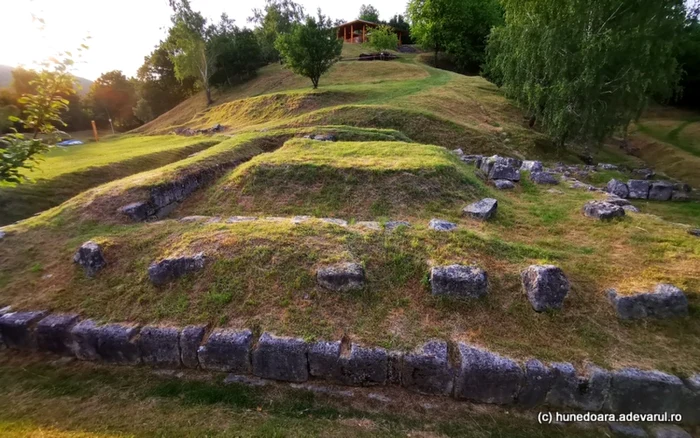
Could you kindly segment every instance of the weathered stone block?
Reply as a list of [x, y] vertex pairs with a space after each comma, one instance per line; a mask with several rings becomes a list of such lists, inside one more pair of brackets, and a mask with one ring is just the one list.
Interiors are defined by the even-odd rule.
[[554, 380], [551, 370], [538, 360], [533, 359], [526, 361], [525, 368], [525, 373], [522, 386], [517, 397], [517, 403], [528, 408], [538, 406], [544, 403], [547, 395], [551, 388]]
[[249, 330], [237, 331], [225, 329], [216, 329], [211, 334], [203, 346], [200, 347], [198, 353], [199, 363], [202, 369], [208, 370], [232, 372], [242, 374], [250, 372], [251, 368], [250, 352], [252, 343], [252, 332]]
[[100, 246], [96, 243], [92, 241], [84, 242], [75, 254], [73, 258], [73, 261], [83, 267], [86, 276], [93, 277], [97, 274], [97, 272], [104, 268], [107, 264]]
[[692, 438], [692, 436], [686, 431], [680, 427], [675, 425], [655, 425], [650, 428], [652, 438]]
[[106, 362], [122, 365], [130, 365], [139, 364], [141, 360], [139, 349], [135, 342], [135, 338], [139, 332], [139, 326], [116, 324], [108, 324], [97, 328], [97, 351], [100, 357]]
[[620, 206], [604, 201], [588, 201], [583, 208], [583, 212], [585, 216], [601, 220], [609, 220], [611, 219], [625, 216], [625, 210]]
[[497, 180], [493, 180], [493, 183], [496, 188], [500, 190], [507, 190], [515, 188], [515, 184], [511, 181], [502, 179], [495, 179]]
[[615, 437], [628, 438], [646, 438], [649, 436], [643, 428], [639, 426], [623, 424], [619, 423], [609, 423], [609, 429]]
[[178, 328], [170, 327], [160, 327], [148, 326], [143, 328], [137, 341], [137, 345], [141, 355], [141, 359], [144, 364], [153, 366], [174, 368], [180, 366], [180, 349], [179, 344], [180, 332]]
[[486, 198], [474, 203], [467, 206], [463, 209], [463, 214], [474, 219], [481, 220], [488, 220], [496, 214], [497, 210], [498, 203], [496, 199], [490, 198]]
[[31, 350], [36, 349], [37, 345], [34, 327], [37, 322], [48, 314], [44, 311], [32, 311], [28, 312], [14, 312], [8, 313], [0, 317], [0, 332], [2, 340], [8, 348]]
[[521, 273], [522, 284], [526, 294], [534, 310], [538, 312], [551, 309], [561, 310], [564, 301], [570, 289], [570, 285], [568, 280], [561, 269], [552, 265], [532, 265]]
[[98, 337], [98, 325], [92, 320], [87, 319], [77, 323], [70, 331], [70, 335], [72, 342], [71, 349], [78, 359], [88, 361], [96, 361], [100, 359], [100, 357], [97, 351]]
[[386, 350], [380, 348], [362, 347], [352, 343], [349, 352], [342, 353], [339, 359], [340, 365], [340, 381], [345, 384], [357, 386], [368, 386], [380, 384], [385, 384], [387, 379], [388, 357]]
[[410, 228], [411, 226], [410, 222], [404, 221], [390, 221], [385, 223], [385, 230], [390, 232], [395, 230], [401, 227]]
[[674, 286], [667, 284], [658, 284], [653, 292], [636, 294], [625, 296], [618, 295], [616, 290], [608, 290], [608, 297], [617, 315], [621, 319], [662, 318], [668, 318], [688, 316], [688, 301], [686, 295], [679, 289]]
[[541, 171], [539, 172], [535, 172], [531, 173], [530, 178], [531, 181], [537, 184], [544, 185], [555, 185], [559, 184], [559, 180], [551, 172]]
[[491, 168], [488, 174], [488, 178], [494, 180], [499, 180], [520, 181], [520, 173], [518, 169], [502, 163], [495, 163]]
[[269, 333], [263, 333], [253, 353], [253, 373], [262, 378], [293, 382], [305, 382], [309, 376], [309, 371], [307, 355], [308, 349], [308, 344], [300, 339], [273, 336]]
[[153, 212], [151, 208], [147, 202], [135, 202], [122, 207], [118, 211], [122, 214], [126, 215], [132, 220], [136, 222], [141, 222], [146, 221]]
[[543, 163], [540, 161], [528, 160], [524, 160], [520, 168], [521, 171], [527, 171], [532, 173], [539, 172], [543, 171], [544, 169]]
[[206, 257], [201, 252], [193, 256], [186, 256], [174, 258], [168, 258], [151, 264], [148, 269], [148, 274], [151, 281], [154, 285], [162, 285], [166, 283], [190, 273], [204, 269]]
[[443, 295], [458, 298], [480, 298], [484, 296], [488, 293], [488, 278], [485, 271], [475, 266], [456, 265], [432, 267], [431, 272], [430, 279], [432, 294], [436, 296]]
[[206, 326], [185, 326], [180, 334], [179, 344], [182, 364], [188, 368], [195, 369], [199, 366], [198, 351], [206, 330]]
[[611, 377], [609, 372], [594, 366], [587, 367], [587, 376], [578, 376], [573, 366], [568, 363], [556, 363], [551, 365], [553, 380], [552, 387], [546, 398], [547, 404], [557, 407], [578, 409], [590, 411], [599, 411], [603, 406], [610, 388]]
[[444, 231], [448, 232], [457, 229], [457, 225], [453, 223], [444, 220], [436, 219], [431, 219], [429, 223], [429, 229], [437, 231]]
[[673, 184], [667, 181], [656, 181], [651, 183], [648, 199], [652, 200], [663, 201], [667, 201], [671, 199], [673, 191]]
[[362, 289], [365, 284], [365, 273], [364, 269], [360, 264], [354, 263], [341, 263], [319, 268], [316, 275], [317, 283], [324, 288], [334, 291], [345, 292]]
[[415, 351], [404, 355], [402, 369], [401, 367], [402, 385], [406, 388], [420, 393], [429, 394], [449, 395], [452, 393], [454, 384], [454, 371], [449, 362], [447, 342], [441, 341], [430, 341]]
[[460, 343], [458, 347], [460, 358], [460, 366], [455, 385], [455, 397], [483, 403], [506, 404], [513, 404], [524, 380], [524, 373], [520, 366], [512, 360], [487, 351], [466, 344]]
[[387, 351], [387, 383], [389, 384], [400, 385], [402, 380], [402, 371], [403, 365], [404, 353], [399, 351]]
[[615, 179], [611, 179], [608, 183], [606, 188], [608, 193], [610, 193], [621, 198], [627, 198], [629, 195], [629, 188], [626, 183]]
[[629, 198], [636, 199], [648, 199], [649, 195], [650, 187], [649, 181], [643, 180], [628, 180]]
[[340, 341], [328, 342], [326, 340], [310, 344], [308, 352], [309, 370], [311, 376], [328, 380], [339, 380], [341, 375], [340, 368], [340, 355], [341, 345]]
[[675, 376], [657, 371], [646, 371], [630, 368], [613, 371], [610, 385], [610, 389], [607, 402], [609, 410], [613, 412], [658, 413], [666, 412], [673, 413], [678, 413], [686, 389], [681, 379]]
[[78, 321], [78, 314], [55, 314], [50, 315], [38, 322], [36, 330], [37, 343], [39, 350], [46, 351], [62, 355], [68, 355], [72, 354], [72, 340], [70, 332], [73, 327]]

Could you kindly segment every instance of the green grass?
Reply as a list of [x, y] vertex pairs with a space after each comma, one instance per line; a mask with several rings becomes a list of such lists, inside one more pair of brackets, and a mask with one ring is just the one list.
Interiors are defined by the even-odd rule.
[[[561, 426], [538, 425], [534, 412], [507, 412], [496, 408], [477, 413], [469, 405], [436, 397], [406, 396], [401, 392], [389, 393], [392, 402], [386, 404], [375, 402], [367, 398], [368, 391], [356, 389], [352, 398], [319, 395], [305, 390], [294, 390], [285, 385], [273, 385], [262, 388], [220, 383], [224, 376], [216, 376], [216, 380], [202, 380], [193, 375], [178, 379], [156, 376], [142, 371], [74, 364], [64, 367], [53, 367], [22, 359], [10, 360], [0, 358], [0, 398], [3, 408], [0, 412], [0, 433], [3, 437], [92, 438], [109, 438], [127, 436], [162, 437], [303, 437], [310, 436], [347, 437], [385, 437], [430, 436], [437, 431], [445, 437], [488, 437], [515, 436], [527, 438], [544, 438], [561, 436], [582, 437], [600, 436], [606, 425], [590, 430], [583, 430], [573, 425]], [[433, 404], [436, 408], [428, 410], [422, 407], [424, 403]]]
[[115, 140], [69, 147], [52, 149], [40, 163], [38, 170], [28, 174], [33, 178], [38, 178], [37, 182], [12, 185], [0, 185], [0, 225], [11, 223], [56, 206], [76, 195], [95, 186], [147, 170], [158, 168], [204, 150], [219, 142], [210, 138], [197, 137], [154, 136], [156, 137], [125, 137]]

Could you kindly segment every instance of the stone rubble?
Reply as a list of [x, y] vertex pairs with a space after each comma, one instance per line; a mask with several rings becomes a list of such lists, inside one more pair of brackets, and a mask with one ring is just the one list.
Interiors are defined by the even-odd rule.
[[561, 269], [552, 265], [531, 265], [521, 273], [521, 279], [524, 291], [534, 310], [540, 312], [547, 310], [560, 310], [570, 290], [570, 284], [567, 278]]
[[475, 298], [481, 298], [488, 294], [488, 277], [485, 271], [475, 266], [455, 265], [432, 267], [430, 275], [430, 280], [432, 295], [466, 299]]
[[494, 216], [497, 212], [498, 200], [491, 198], [486, 198], [474, 203], [467, 206], [463, 209], [463, 214], [473, 219], [482, 220], [488, 220]]
[[682, 317], [688, 315], [688, 300], [685, 294], [678, 288], [669, 284], [660, 284], [655, 287], [654, 291], [623, 296], [619, 295], [616, 290], [612, 289], [607, 292], [610, 301], [617, 315], [621, 319], [664, 318]]
[[601, 220], [608, 220], [625, 216], [625, 210], [621, 207], [612, 203], [603, 201], [589, 201], [584, 205], [583, 212], [585, 216]]
[[149, 278], [154, 285], [162, 285], [190, 273], [196, 272], [204, 269], [206, 259], [205, 254], [201, 252], [192, 256], [184, 256], [173, 258], [168, 258], [152, 263], [148, 268], [148, 272]]
[[339, 292], [349, 292], [363, 289], [366, 281], [364, 268], [359, 263], [340, 263], [332, 265], [320, 267], [316, 273], [317, 283], [322, 287], [329, 290]]
[[438, 231], [447, 232], [453, 231], [457, 229], [457, 225], [451, 222], [439, 219], [431, 219], [428, 228], [432, 230]]
[[73, 262], [82, 266], [87, 277], [94, 277], [99, 271], [105, 267], [107, 263], [104, 257], [101, 246], [93, 241], [84, 242], [79, 249], [74, 255]]

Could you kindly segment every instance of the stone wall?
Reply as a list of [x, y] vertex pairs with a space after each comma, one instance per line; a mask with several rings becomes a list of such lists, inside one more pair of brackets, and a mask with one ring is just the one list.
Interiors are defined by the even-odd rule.
[[163, 219], [190, 195], [197, 190], [212, 183], [222, 174], [248, 160], [237, 160], [232, 162], [208, 167], [181, 177], [173, 181], [150, 188], [150, 195], [148, 201], [138, 201], [121, 207], [118, 211], [136, 222]]
[[452, 397], [458, 400], [531, 408], [546, 405], [559, 409], [627, 413], [681, 413], [685, 424], [700, 424], [700, 373], [684, 379], [667, 373], [628, 368], [611, 371], [591, 365], [578, 371], [569, 363], [546, 364], [534, 358], [522, 363], [476, 346], [460, 343], [453, 346], [444, 341], [433, 340], [413, 351], [389, 351], [382, 348], [363, 346], [345, 340], [312, 342], [265, 333], [257, 337], [252, 331], [221, 328], [210, 330], [203, 326], [169, 327], [128, 324], [99, 324], [90, 319], [84, 320], [73, 314], [50, 314], [44, 311], [11, 312], [6, 307], [0, 313], [0, 340], [8, 350], [39, 351], [119, 365], [198, 369], [246, 375], [287, 382], [305, 382], [311, 380], [324, 380], [342, 385], [359, 386], [399, 385], [417, 393]]

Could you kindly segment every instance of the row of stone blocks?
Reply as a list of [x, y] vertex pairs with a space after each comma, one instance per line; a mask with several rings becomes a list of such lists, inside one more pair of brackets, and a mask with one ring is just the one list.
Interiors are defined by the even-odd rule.
[[0, 318], [0, 334], [5, 345], [11, 349], [36, 350], [64, 355], [73, 355], [79, 359], [123, 365], [146, 365], [170, 368], [180, 367], [254, 375], [266, 379], [293, 382], [321, 379], [352, 386], [364, 386], [394, 384], [422, 394], [441, 395], [474, 402], [507, 405], [516, 404], [526, 408], [547, 404], [554, 407], [621, 413], [681, 413], [687, 425], [700, 422], [700, 374], [684, 379], [658, 371], [645, 371], [629, 368], [610, 372], [590, 364], [581, 375], [570, 363], [555, 363], [548, 366], [534, 358], [523, 364], [475, 346], [459, 343], [453, 348], [444, 341], [431, 341], [411, 352], [388, 351], [382, 348], [362, 346], [344, 341], [312, 342], [263, 333], [255, 343], [251, 330], [214, 329], [207, 337], [205, 326], [190, 326], [183, 328], [113, 324], [99, 325], [91, 320], [80, 320], [77, 315], [53, 314], [38, 311], [7, 313]]
[[211, 166], [183, 176], [173, 181], [150, 188], [150, 195], [148, 201], [139, 201], [120, 207], [118, 212], [137, 222], [159, 219], [166, 216], [191, 194], [202, 187], [209, 184], [221, 174], [241, 164], [244, 160], [237, 160], [230, 162]]

